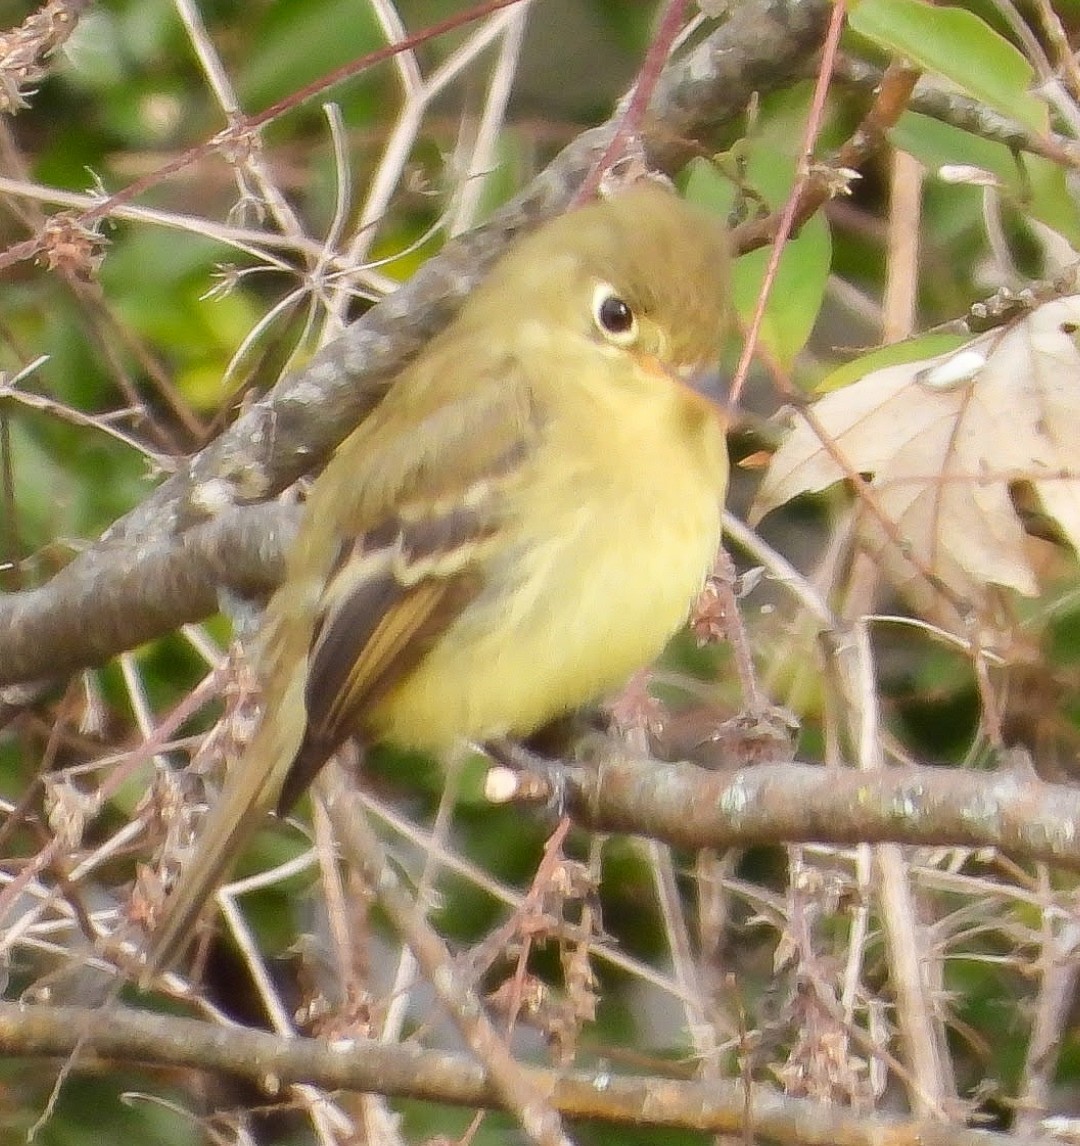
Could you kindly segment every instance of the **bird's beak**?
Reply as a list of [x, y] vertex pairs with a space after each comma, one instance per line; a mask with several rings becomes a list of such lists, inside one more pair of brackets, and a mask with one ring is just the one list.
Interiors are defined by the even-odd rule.
[[671, 368], [653, 354], [636, 356], [639, 366], [656, 377], [665, 378], [689, 395], [700, 405], [707, 406], [711, 413], [720, 420], [726, 431], [737, 421], [737, 413], [728, 401], [723, 377], [717, 368], [700, 366]]
[[676, 372], [679, 383], [694, 394], [706, 399], [726, 428], [730, 427], [737, 419], [737, 413], [728, 400], [727, 379], [716, 366], [702, 367], [685, 367]]

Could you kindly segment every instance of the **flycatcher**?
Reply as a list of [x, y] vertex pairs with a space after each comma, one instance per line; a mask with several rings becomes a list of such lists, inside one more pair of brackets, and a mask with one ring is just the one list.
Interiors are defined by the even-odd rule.
[[609, 692], [655, 658], [687, 617], [717, 551], [729, 462], [719, 409], [689, 383], [693, 372], [716, 364], [728, 308], [727, 248], [722, 226], [657, 184], [643, 181], [610, 199], [572, 211], [513, 244], [451, 323], [393, 383], [382, 402], [343, 442], [312, 487], [282, 585], [268, 606], [256, 658], [264, 685], [264, 716], [248, 748], [231, 770], [152, 940], [144, 983], [184, 947], [200, 910], [229, 864], [271, 808], [288, 809], [339, 745], [349, 737], [439, 753], [461, 742], [525, 736], [554, 718]]

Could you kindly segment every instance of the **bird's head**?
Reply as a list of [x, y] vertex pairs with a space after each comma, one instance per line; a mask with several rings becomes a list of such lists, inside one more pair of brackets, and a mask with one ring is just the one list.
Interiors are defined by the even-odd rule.
[[495, 269], [484, 287], [491, 303], [521, 307], [511, 318], [522, 322], [539, 321], [641, 359], [652, 360], [666, 370], [680, 374], [716, 363], [730, 308], [729, 257], [725, 231], [718, 220], [654, 182], [642, 181], [604, 201], [584, 206], [553, 221], [513, 247]]

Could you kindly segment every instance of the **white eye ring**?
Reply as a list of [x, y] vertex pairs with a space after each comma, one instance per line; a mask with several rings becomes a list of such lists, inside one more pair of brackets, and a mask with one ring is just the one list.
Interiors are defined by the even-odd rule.
[[594, 290], [592, 304], [592, 312], [595, 325], [602, 335], [609, 341], [619, 346], [627, 346], [636, 340], [638, 333], [638, 320], [631, 307], [609, 283], [602, 282], [597, 284]]

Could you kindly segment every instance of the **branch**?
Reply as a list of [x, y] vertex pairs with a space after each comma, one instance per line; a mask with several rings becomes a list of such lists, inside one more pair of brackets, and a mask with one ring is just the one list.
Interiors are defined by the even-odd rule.
[[[247, 1080], [272, 1096], [289, 1084], [308, 1083], [327, 1090], [342, 1089], [470, 1107], [500, 1108], [494, 1090], [474, 1061], [464, 1056], [357, 1038], [331, 1041], [280, 1037], [251, 1029], [219, 1027], [202, 1021], [124, 1009], [30, 1006], [0, 1001], [0, 1055], [23, 1058], [67, 1056], [79, 1042], [82, 1069], [95, 1068], [94, 1059], [228, 1073]], [[791, 1146], [873, 1146], [883, 1142], [903, 1146], [1057, 1146], [1058, 1140], [1039, 1135], [1017, 1136], [970, 1129], [946, 1123], [879, 1117], [783, 1095], [768, 1088], [714, 1080], [703, 1083], [521, 1067], [532, 1083], [564, 1117], [635, 1126], [674, 1127], [728, 1134], [748, 1133]]]
[[272, 592], [284, 575], [284, 559], [298, 522], [298, 509], [277, 503], [231, 508], [178, 534], [169, 535], [145, 546], [118, 546], [104, 555], [96, 552], [74, 560], [40, 588], [0, 596], [0, 645], [5, 651], [0, 663], [0, 686], [46, 675], [56, 676], [107, 659], [120, 650], [134, 647], [186, 623], [201, 620], [219, 609], [219, 591], [227, 590], [248, 598]]
[[[935, 119], [987, 140], [998, 143], [1015, 151], [1022, 151], [1043, 157], [1055, 163], [1074, 169], [1080, 168], [1080, 144], [1064, 135], [1052, 132], [1040, 134], [959, 92], [923, 80], [917, 84], [909, 102], [910, 110]], [[852, 56], [845, 56], [838, 61], [836, 76], [838, 80], [869, 94], [876, 92], [884, 74], [883, 69]]]
[[567, 772], [569, 808], [578, 824], [604, 831], [634, 833], [688, 849], [736, 847], [773, 842], [815, 842], [840, 845], [891, 842], [911, 845], [989, 847], [1080, 869], [1080, 789], [1041, 782], [1022, 754], [993, 773], [950, 767], [900, 767], [871, 772], [795, 763], [760, 765], [734, 771], [710, 772], [691, 764], [664, 764], [605, 743], [603, 757], [594, 767], [578, 766]]
[[[449, 243], [394, 294], [369, 311], [298, 373], [286, 378], [126, 516], [27, 603], [21, 594], [0, 595], [0, 684], [29, 680], [97, 663], [133, 644], [215, 611], [217, 590], [226, 584], [220, 562], [199, 560], [199, 545], [187, 546], [185, 534], [234, 507], [271, 498], [324, 458], [368, 414], [409, 359], [450, 319], [462, 300], [514, 237], [564, 210], [613, 137], [616, 120], [578, 137], [516, 198], [480, 228]], [[728, 21], [689, 55], [662, 72], [641, 132], [648, 161], [666, 172], [678, 169], [724, 124], [741, 112], [754, 93], [775, 90], [812, 71], [815, 52], [832, 7], [828, 0], [755, 0], [736, 7]], [[161, 567], [170, 572], [158, 585], [143, 586], [123, 603], [107, 588], [116, 580]], [[244, 533], [243, 514], [215, 524], [218, 552], [228, 554], [232, 527]], [[278, 576], [276, 554], [259, 580], [263, 589]], [[44, 616], [62, 645], [40, 635]]]

